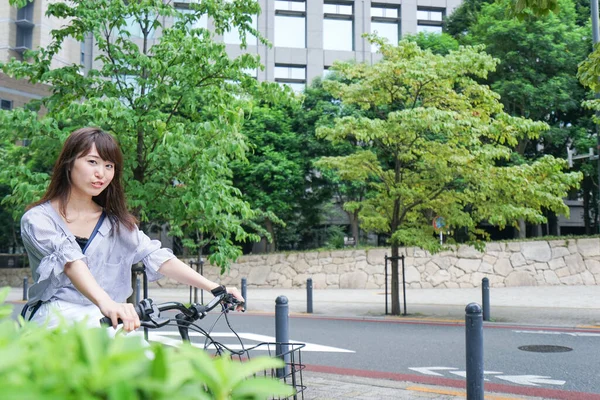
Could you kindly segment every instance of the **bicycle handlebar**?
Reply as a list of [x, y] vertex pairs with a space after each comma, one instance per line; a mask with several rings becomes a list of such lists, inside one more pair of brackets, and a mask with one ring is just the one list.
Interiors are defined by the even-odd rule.
[[[151, 299], [145, 299], [135, 306], [135, 310], [143, 326], [153, 328], [157, 328], [165, 325], [169, 323], [170, 319], [160, 317], [160, 312], [164, 311], [175, 310], [180, 311], [185, 319], [191, 322], [205, 317], [208, 312], [215, 308], [218, 304], [223, 304], [226, 310], [231, 310], [239, 305], [243, 306], [244, 303], [240, 301], [231, 294], [224, 292], [215, 296], [209, 303], [205, 305], [197, 303], [187, 307], [183, 304], [179, 302], [167, 302], [158, 304], [154, 304]], [[100, 319], [100, 324], [107, 325], [112, 325], [112, 320], [108, 317], [104, 317]], [[122, 319], [118, 319], [118, 324], [122, 323]]]

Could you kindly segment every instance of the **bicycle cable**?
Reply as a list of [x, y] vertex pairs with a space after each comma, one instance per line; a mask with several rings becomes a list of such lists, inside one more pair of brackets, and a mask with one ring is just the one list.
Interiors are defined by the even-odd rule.
[[[213, 344], [217, 343], [223, 346], [226, 350], [235, 355], [239, 356], [247, 352], [242, 340], [234, 329], [231, 325], [229, 321], [228, 314], [229, 308], [222, 304], [222, 309], [220, 313], [212, 325], [208, 330], [211, 334], [214, 328], [220, 319], [224, 316], [227, 325], [230, 331], [234, 334], [241, 346], [241, 350], [239, 351], [233, 352], [226, 346], [213, 340]], [[207, 334], [205, 341], [205, 349], [207, 345], [208, 336]]]
[[[243, 351], [245, 352], [247, 351], [244, 345], [242, 340], [235, 330], [233, 328], [231, 325], [227, 314], [229, 314], [226, 311], [225, 315], [225, 319], [226, 323], [230, 330], [236, 337], [238, 340]], [[250, 358], [248, 353], [247, 355], [249, 359]]]
[[[230, 349], [225, 345], [215, 340], [202, 328], [198, 326], [192, 322], [185, 322], [188, 324], [187, 327], [190, 330], [194, 332], [199, 333], [206, 338], [204, 346], [205, 351], [210, 345], [213, 345], [218, 355], [222, 353], [222, 352], [227, 351], [235, 355], [238, 355], [236, 351]], [[178, 322], [169, 322], [166, 326], [178, 327]], [[179, 320], [179, 324], [183, 323]]]

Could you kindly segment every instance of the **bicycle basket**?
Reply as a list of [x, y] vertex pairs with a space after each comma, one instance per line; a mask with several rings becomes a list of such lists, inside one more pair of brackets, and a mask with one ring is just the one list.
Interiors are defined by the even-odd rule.
[[302, 343], [290, 343], [262, 342], [245, 349], [244, 353], [244, 357], [249, 359], [261, 355], [266, 355], [270, 357], [278, 357], [283, 359], [285, 363], [284, 368], [272, 369], [263, 371], [264, 376], [268, 376], [279, 379], [291, 386], [295, 389], [295, 394], [289, 397], [281, 398], [277, 397], [272, 400], [295, 399], [293, 400], [304, 399], [304, 391], [306, 387], [303, 383], [302, 371], [306, 366], [302, 364], [301, 349], [306, 345]]

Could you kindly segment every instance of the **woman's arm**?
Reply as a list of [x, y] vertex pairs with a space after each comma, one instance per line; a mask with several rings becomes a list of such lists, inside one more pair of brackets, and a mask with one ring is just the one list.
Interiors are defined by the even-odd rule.
[[159, 268], [158, 272], [181, 283], [209, 291], [219, 286], [217, 283], [213, 282], [201, 275], [177, 258], [175, 257], [163, 263]]
[[[158, 271], [162, 274], [181, 283], [209, 291], [219, 286], [220, 285], [208, 279], [201, 275], [177, 258], [172, 258], [162, 264]], [[233, 294], [236, 298], [242, 302], [244, 302], [244, 300], [237, 288], [233, 287], [227, 287], [226, 289], [228, 293]]]
[[140, 320], [132, 304], [122, 303], [118, 303], [111, 299], [107, 293], [101, 288], [91, 273], [87, 265], [81, 259], [65, 264], [64, 273], [71, 281], [77, 290], [96, 305], [104, 315], [110, 318], [115, 329], [120, 318], [123, 323], [123, 327], [125, 331], [132, 331], [136, 329], [140, 326]]

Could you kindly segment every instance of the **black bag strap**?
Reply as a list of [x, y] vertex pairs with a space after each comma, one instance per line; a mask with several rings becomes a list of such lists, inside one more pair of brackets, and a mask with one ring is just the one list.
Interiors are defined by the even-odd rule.
[[[21, 311], [20, 315], [25, 319], [29, 321], [30, 321], [35, 314], [39, 309], [44, 302], [40, 300], [38, 301], [32, 305], [28, 304], [25, 305]], [[27, 311], [30, 310], [31, 308], [31, 314], [30, 312], [29, 318], [26, 318]]]

